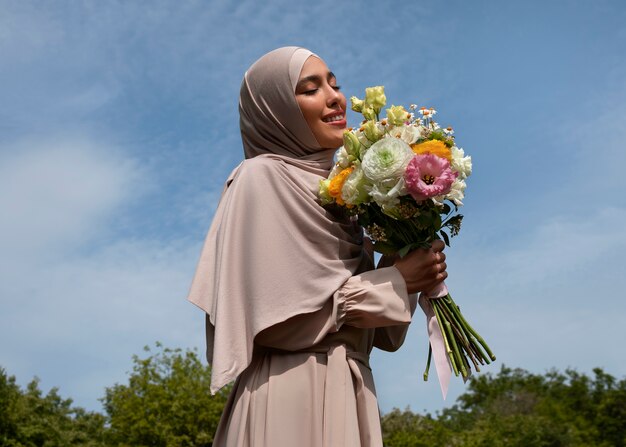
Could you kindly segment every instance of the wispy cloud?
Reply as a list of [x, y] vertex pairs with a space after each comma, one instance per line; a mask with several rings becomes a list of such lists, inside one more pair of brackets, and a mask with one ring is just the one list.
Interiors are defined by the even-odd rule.
[[68, 250], [76, 247], [106, 229], [107, 221], [120, 206], [145, 190], [146, 180], [140, 167], [132, 160], [119, 153], [116, 148], [101, 144], [82, 137], [71, 138], [67, 137], [57, 138], [50, 136], [45, 140], [27, 138], [4, 146], [4, 153], [0, 158], [0, 207], [4, 210], [0, 219], [0, 239], [4, 254], [13, 261], [22, 256], [30, 257], [36, 253], [36, 259], [47, 259], [44, 254], [50, 250]]

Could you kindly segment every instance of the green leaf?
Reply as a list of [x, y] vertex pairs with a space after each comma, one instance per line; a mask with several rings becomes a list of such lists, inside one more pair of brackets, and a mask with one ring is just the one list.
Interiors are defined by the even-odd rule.
[[444, 242], [446, 246], [450, 247], [449, 237], [444, 231], [440, 231], [441, 237], [442, 237]]

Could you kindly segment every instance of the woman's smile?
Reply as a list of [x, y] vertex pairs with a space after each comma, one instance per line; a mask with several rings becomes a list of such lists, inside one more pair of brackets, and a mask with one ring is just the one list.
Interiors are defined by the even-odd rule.
[[345, 113], [343, 111], [339, 112], [334, 112], [329, 114], [322, 119], [324, 122], [332, 125], [341, 126], [343, 129], [346, 125]]

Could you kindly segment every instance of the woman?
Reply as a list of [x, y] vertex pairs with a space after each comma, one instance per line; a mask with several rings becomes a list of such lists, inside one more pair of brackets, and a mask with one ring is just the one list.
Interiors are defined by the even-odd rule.
[[212, 366], [212, 392], [237, 379], [215, 436], [215, 446], [382, 446], [378, 408], [368, 357], [373, 346], [395, 351], [402, 343], [417, 301], [414, 292], [431, 290], [447, 276], [441, 244], [429, 250], [417, 250], [390, 266], [375, 269], [360, 227], [339, 212], [320, 207], [317, 194], [320, 179], [328, 175], [334, 152], [341, 144], [346, 122], [346, 98], [340, 93], [336, 78], [319, 57], [302, 48], [286, 47], [271, 51], [256, 62], [245, 74], [240, 93], [240, 126], [246, 160], [231, 173], [204, 246], [188, 299], [207, 313], [207, 357]]

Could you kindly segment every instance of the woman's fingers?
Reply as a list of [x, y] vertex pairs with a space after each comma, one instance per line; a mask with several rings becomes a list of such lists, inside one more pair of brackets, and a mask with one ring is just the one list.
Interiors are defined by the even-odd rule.
[[436, 240], [432, 243], [431, 247], [434, 252], [441, 252], [444, 250], [445, 246], [445, 244], [440, 240]]

